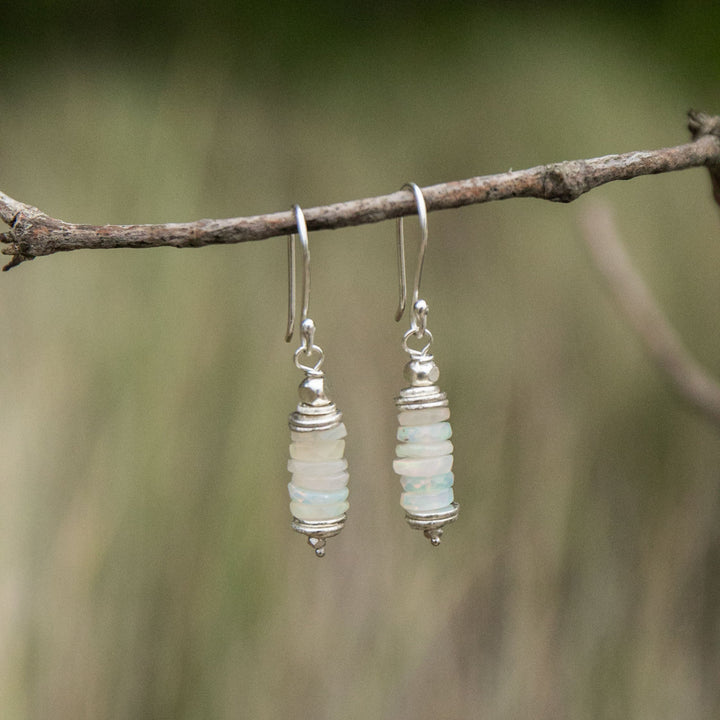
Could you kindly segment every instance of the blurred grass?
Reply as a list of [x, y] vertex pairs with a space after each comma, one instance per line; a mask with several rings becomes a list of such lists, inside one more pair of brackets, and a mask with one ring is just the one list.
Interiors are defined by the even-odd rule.
[[[287, 414], [296, 402], [292, 347], [283, 343], [286, 271], [283, 239], [227, 248], [76, 253], [38, 260], [2, 277], [3, 377], [0, 537], [0, 703], [7, 718], [277, 718], [282, 717], [715, 718], [720, 710], [718, 434], [675, 402], [606, 298], [580, 244], [575, 218], [597, 193], [613, 204], [635, 260], [698, 359], [718, 375], [720, 350], [712, 312], [717, 300], [717, 216], [700, 170], [608, 186], [569, 206], [515, 201], [433, 215], [423, 292], [430, 304], [442, 385], [452, 400], [459, 520], [435, 553], [404, 525], [393, 472], [394, 398], [402, 383], [401, 332], [391, 319], [395, 300], [394, 228], [389, 224], [312, 235], [313, 289], [311, 305], [332, 386], [350, 431], [351, 521], [320, 563], [289, 528], [286, 495]], [[382, 36], [293, 67], [291, 53], [281, 64], [291, 76], [242, 72], [217, 49], [177, 46], [155, 65], [111, 56], [90, 64], [69, 53], [46, 66], [19, 63], [12, 100], [0, 114], [2, 190], [62, 218], [82, 222], [152, 222], [250, 214], [387, 193], [405, 182], [432, 183], [542, 163], [683, 142], [683, 113], [691, 104], [712, 112], [713, 93], [675, 68], [667, 72], [648, 39], [570, 18], [468, 12], [444, 26], [435, 44], [411, 33]]]

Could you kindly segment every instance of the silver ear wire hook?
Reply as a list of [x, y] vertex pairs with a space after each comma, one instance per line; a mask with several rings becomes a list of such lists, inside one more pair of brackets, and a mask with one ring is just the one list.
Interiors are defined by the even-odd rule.
[[[312, 319], [308, 317], [308, 312], [310, 289], [310, 255], [307, 228], [303, 212], [299, 205], [294, 205], [293, 210], [295, 214], [297, 229], [303, 255], [303, 288], [300, 331], [301, 343], [294, 356], [296, 366], [310, 375], [317, 377], [322, 376], [321, 367], [324, 361], [324, 355], [322, 349], [315, 344], [315, 325]], [[296, 265], [295, 234], [288, 236], [288, 323], [285, 338], [286, 342], [290, 342], [294, 333], [296, 305]], [[313, 354], [318, 358], [314, 363], [306, 359]], [[302, 362], [301, 355], [305, 357], [306, 362]]]
[[[295, 214], [297, 229], [303, 255], [303, 297], [301, 315], [301, 324], [304, 324], [308, 316], [308, 311], [310, 288], [310, 257], [307, 227], [302, 209], [297, 204], [292, 207]], [[294, 333], [296, 294], [296, 268], [295, 233], [288, 237], [288, 320], [285, 341], [290, 342]]]
[[[427, 211], [423, 194], [416, 183], [406, 183], [403, 187], [411, 190], [415, 198], [421, 234], [421, 238], [413, 290], [413, 314], [415, 314], [419, 298], [419, 291], [424, 261], [428, 240]], [[404, 313], [407, 297], [407, 289], [403, 218], [399, 217], [397, 223], [397, 250], [399, 281], [399, 303], [394, 320], [399, 321]]]

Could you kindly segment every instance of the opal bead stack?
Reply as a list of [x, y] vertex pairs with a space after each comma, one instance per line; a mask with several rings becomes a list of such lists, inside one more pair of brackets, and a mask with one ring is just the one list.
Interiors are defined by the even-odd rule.
[[458, 518], [459, 505], [454, 500], [452, 467], [453, 459], [452, 429], [449, 421], [450, 413], [446, 396], [435, 383], [439, 376], [439, 371], [431, 355], [420, 355], [410, 360], [405, 367], [405, 377], [411, 384], [401, 392], [396, 400], [399, 424], [397, 432], [396, 458], [393, 464], [394, 471], [399, 475], [402, 486], [401, 505], [406, 514], [406, 520], [411, 527], [422, 530], [434, 547], [440, 544], [444, 526]]
[[348, 464], [344, 456], [346, 430], [341, 414], [325, 394], [323, 375], [317, 372], [305, 378], [299, 387], [300, 402], [289, 418], [291, 435], [290, 454], [288, 469], [292, 475], [288, 486], [293, 529], [307, 536], [309, 543], [318, 557], [324, 557], [327, 538], [337, 535], [345, 524], [348, 507]]

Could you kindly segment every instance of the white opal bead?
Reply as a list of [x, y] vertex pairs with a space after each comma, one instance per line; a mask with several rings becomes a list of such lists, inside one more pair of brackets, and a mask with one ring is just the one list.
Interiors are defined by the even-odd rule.
[[441, 457], [423, 458], [400, 458], [393, 461], [393, 469], [398, 475], [416, 477], [429, 477], [444, 474], [448, 472], [452, 469], [453, 459], [453, 455], [446, 455]]
[[434, 493], [402, 493], [401, 498], [401, 506], [406, 510], [412, 512], [427, 512], [439, 510], [447, 507], [452, 504], [454, 496], [452, 488]]
[[302, 487], [298, 487], [293, 481], [288, 484], [288, 489], [291, 500], [303, 503], [314, 504], [331, 504], [341, 502], [347, 499], [349, 492], [348, 488], [346, 487], [331, 491], [325, 491], [313, 490]]
[[290, 434], [292, 442], [304, 442], [311, 443], [329, 440], [337, 440], [346, 437], [347, 431], [344, 422], [327, 430], [316, 430], [305, 432], [291, 431]]
[[400, 426], [397, 431], [397, 440], [403, 442], [408, 442], [412, 443], [421, 442], [435, 442], [449, 439], [452, 435], [452, 429], [449, 422], [440, 422], [416, 427], [412, 426]]
[[288, 460], [287, 469], [292, 473], [307, 475], [319, 476], [336, 474], [347, 469], [348, 465], [347, 460], [343, 458], [338, 460], [318, 461], [309, 461], [292, 459]]
[[342, 459], [344, 455], [345, 445], [345, 440], [329, 440], [314, 442], [303, 442], [299, 441], [291, 443], [289, 447], [290, 457], [294, 459], [308, 461], [318, 461]]
[[416, 410], [409, 410], [399, 413], [398, 418], [400, 426], [417, 426], [435, 424], [449, 419], [450, 415], [450, 410], [446, 407], [440, 407], [438, 408], [428, 408]]
[[400, 480], [403, 488], [407, 492], [420, 492], [431, 493], [452, 487], [454, 482], [454, 474], [451, 472], [445, 474], [431, 477], [413, 477], [401, 476]]
[[349, 474], [346, 470], [335, 474], [321, 476], [309, 475], [294, 473], [292, 476], [292, 481], [294, 485], [311, 490], [329, 491], [341, 489], [349, 482]]
[[412, 510], [405, 508], [406, 512], [415, 516], [423, 517], [423, 516], [446, 515], [454, 514], [458, 507], [452, 503], [449, 505], [429, 510]]
[[396, 453], [397, 457], [438, 457], [451, 454], [453, 451], [453, 446], [452, 442], [446, 440], [441, 442], [411, 443], [404, 443], [396, 446]]
[[299, 520], [313, 521], [314, 520], [329, 520], [337, 518], [345, 514], [349, 507], [349, 503], [346, 501], [325, 505], [310, 504], [294, 501], [290, 502], [290, 510], [293, 516]]

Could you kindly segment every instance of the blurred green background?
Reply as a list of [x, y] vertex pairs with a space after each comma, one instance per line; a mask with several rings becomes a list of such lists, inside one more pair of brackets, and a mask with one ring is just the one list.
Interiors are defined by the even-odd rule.
[[[567, 206], [521, 200], [432, 214], [423, 289], [455, 432], [456, 495], [462, 514], [437, 551], [404, 525], [392, 463], [396, 419], [393, 398], [403, 385], [402, 325], [393, 323], [396, 289], [393, 223], [313, 234], [313, 315], [333, 392], [350, 432], [351, 515], [322, 562], [290, 528], [286, 492], [287, 423], [301, 376], [283, 339], [286, 291], [285, 239], [227, 247], [79, 252], [35, 260], [0, 278], [3, 443], [0, 467], [0, 715], [16, 719], [375, 718], [718, 718], [720, 709], [720, 442], [714, 429], [677, 402], [609, 301], [582, 245], [577, 218], [598, 198], [612, 205], [634, 260], [699, 361], [720, 376], [718, 213], [703, 169], [606, 186]], [[718, 112], [720, 5], [707, 2], [555, 4], [446, 2], [170, 3], [48, 1], [14, 5], [0, 47], [0, 189], [65, 220], [93, 223], [141, 223], [249, 215], [389, 193], [411, 180], [423, 185], [555, 161], [684, 143], [687, 108]]]

